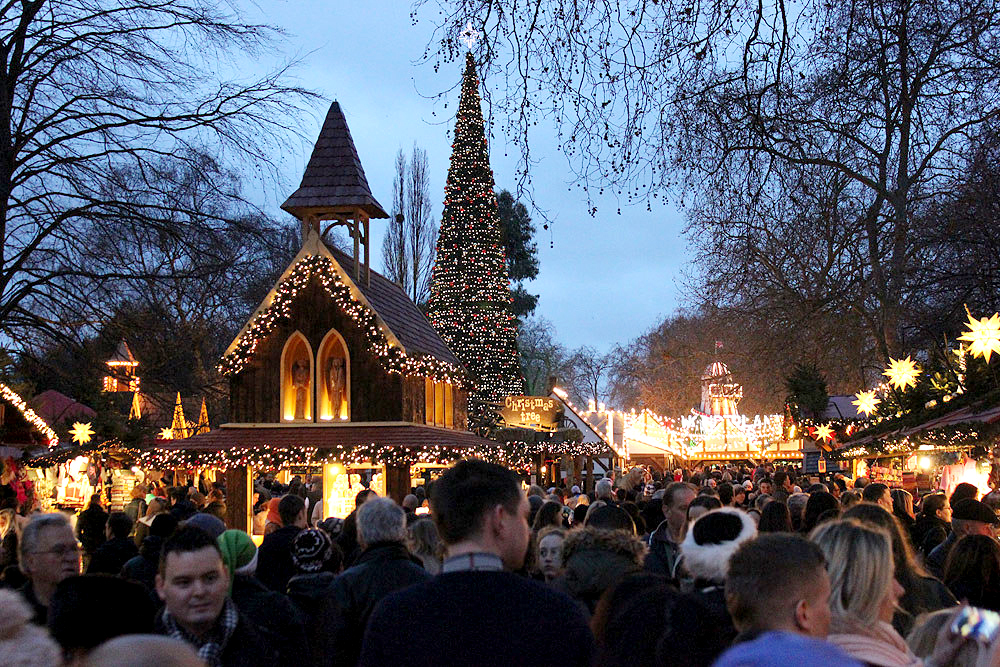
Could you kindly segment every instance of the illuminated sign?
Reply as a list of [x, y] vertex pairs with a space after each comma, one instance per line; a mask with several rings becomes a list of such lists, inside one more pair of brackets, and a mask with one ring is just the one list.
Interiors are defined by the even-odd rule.
[[562, 403], [554, 398], [531, 396], [509, 396], [505, 398], [504, 406], [500, 414], [506, 426], [529, 428], [540, 430], [555, 430], [559, 425], [562, 415]]

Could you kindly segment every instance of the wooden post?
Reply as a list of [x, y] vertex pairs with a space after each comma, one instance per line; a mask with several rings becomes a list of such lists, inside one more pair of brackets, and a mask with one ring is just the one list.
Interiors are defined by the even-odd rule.
[[587, 472], [584, 491], [588, 494], [594, 492], [594, 462], [592, 456], [586, 456], [586, 472]]
[[226, 505], [226, 523], [228, 528], [239, 530], [252, 534], [252, 482], [249, 468], [244, 466], [227, 469], [226, 474], [226, 488], [227, 492]]
[[410, 466], [406, 464], [401, 465], [385, 466], [386, 491], [386, 495], [397, 503], [401, 505], [404, 498], [410, 491]]
[[364, 264], [366, 276], [366, 285], [370, 286], [370, 264], [369, 260], [370, 256], [370, 227], [368, 215], [363, 214], [364, 234]]
[[360, 280], [360, 254], [359, 250], [360, 238], [359, 221], [355, 218], [352, 222], [351, 230], [354, 241], [354, 278], [356, 282]]

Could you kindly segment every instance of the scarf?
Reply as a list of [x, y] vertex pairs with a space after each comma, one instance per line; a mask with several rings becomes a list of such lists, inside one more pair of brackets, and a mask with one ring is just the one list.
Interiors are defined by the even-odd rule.
[[239, 617], [235, 604], [227, 598], [215, 628], [205, 639], [198, 639], [180, 627], [168, 612], [164, 609], [163, 616], [163, 622], [168, 635], [176, 639], [183, 641], [196, 649], [199, 657], [210, 667], [221, 667], [222, 655], [238, 624]]
[[884, 667], [922, 667], [924, 663], [912, 653], [905, 641], [890, 624], [879, 620], [873, 625], [867, 625], [858, 620], [844, 617], [833, 617], [827, 641], [837, 646], [852, 657], [864, 663]]

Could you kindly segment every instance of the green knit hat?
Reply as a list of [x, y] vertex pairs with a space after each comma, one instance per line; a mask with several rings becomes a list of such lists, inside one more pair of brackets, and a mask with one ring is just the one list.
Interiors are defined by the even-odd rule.
[[236, 572], [252, 564], [256, 565], [257, 549], [251, 538], [246, 532], [239, 530], [225, 530], [217, 539], [218, 545], [221, 551], [223, 559], [230, 576], [230, 590]]

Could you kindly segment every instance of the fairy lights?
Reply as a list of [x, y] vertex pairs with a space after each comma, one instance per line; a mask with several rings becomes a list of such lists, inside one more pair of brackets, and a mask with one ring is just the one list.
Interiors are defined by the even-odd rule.
[[466, 374], [462, 368], [427, 355], [412, 357], [390, 342], [381, 327], [376, 314], [365, 304], [355, 298], [350, 288], [341, 278], [329, 257], [317, 254], [304, 256], [293, 268], [286, 279], [277, 285], [270, 305], [256, 315], [229, 353], [220, 360], [219, 371], [226, 375], [237, 374], [246, 368], [260, 344], [279, 324], [288, 320], [297, 295], [314, 280], [318, 280], [337, 307], [354, 321], [366, 339], [368, 349], [378, 358], [386, 371], [407, 376], [429, 377], [436, 382], [446, 382], [460, 386], [466, 383]]
[[42, 433], [45, 437], [48, 447], [52, 448], [58, 445], [59, 440], [57, 435], [53, 429], [38, 415], [28, 406], [24, 399], [4, 383], [0, 383], [0, 396], [7, 402], [13, 405], [22, 415], [28, 423]]
[[523, 385], [516, 342], [516, 323], [511, 311], [512, 300], [492, 171], [490, 165], [474, 60], [469, 53], [463, 79], [445, 194], [444, 209], [431, 281], [428, 317], [437, 332], [475, 379], [475, 387], [470, 396], [470, 416], [477, 421], [482, 420], [490, 404], [501, 403], [506, 396], [522, 394]]
[[206, 451], [158, 448], [144, 452], [139, 457], [141, 466], [155, 469], [178, 468], [212, 468], [220, 470], [244, 466], [267, 469], [279, 468], [290, 465], [318, 464], [337, 462], [349, 467], [364, 464], [371, 464], [392, 466], [424, 464], [446, 465], [465, 458], [475, 458], [498, 463], [517, 470], [528, 470], [531, 462], [524, 454], [510, 451], [501, 446], [479, 446], [458, 448], [446, 446], [431, 446], [416, 448], [370, 444], [348, 447], [319, 448], [310, 446], [288, 447], [276, 447], [265, 445], [250, 447], [238, 447], [217, 451]]

